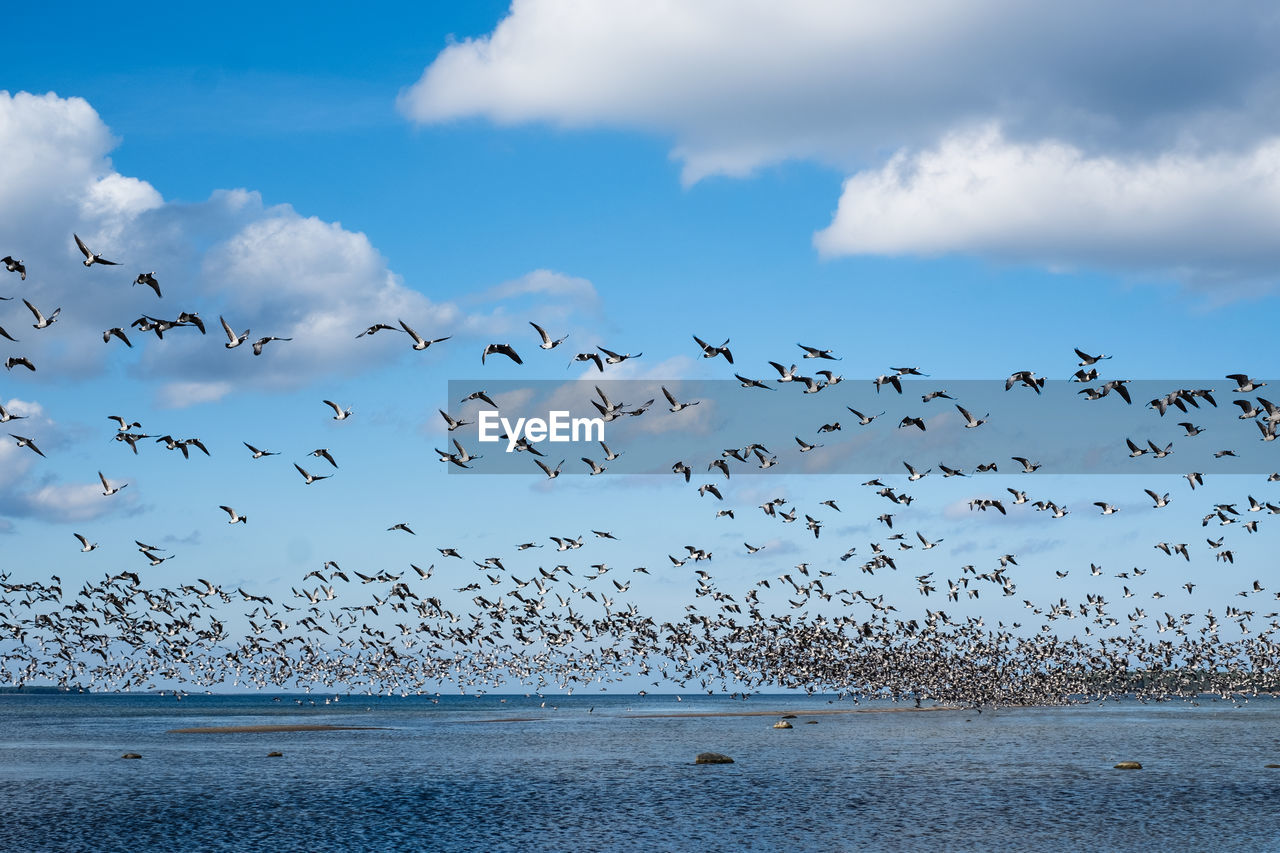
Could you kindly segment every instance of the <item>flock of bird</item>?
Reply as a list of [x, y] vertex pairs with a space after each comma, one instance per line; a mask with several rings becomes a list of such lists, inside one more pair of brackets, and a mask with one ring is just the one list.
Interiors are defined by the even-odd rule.
[[[0, 680], [14, 684], [52, 683], [101, 689], [154, 689], [157, 685], [299, 687], [408, 693], [456, 682], [463, 690], [518, 681], [545, 689], [641, 678], [652, 684], [741, 692], [783, 687], [875, 697], [972, 703], [1058, 703], [1128, 693], [1154, 699], [1215, 693], [1238, 700], [1280, 688], [1280, 593], [1235, 563], [1239, 537], [1257, 535], [1266, 516], [1279, 514], [1278, 474], [1262, 475], [1245, 496], [1206, 500], [1201, 531], [1188, 530], [1185, 542], [1151, 542], [1157, 564], [1108, 572], [1096, 556], [1082, 566], [1029, 567], [1008, 551], [948, 566], [944, 540], [919, 525], [937, 517], [915, 505], [924, 480], [995, 475], [1004, 458], [965, 466], [905, 462], [903, 474], [874, 476], [847, 493], [806, 504], [777, 495], [756, 506], [741, 506], [740, 474], [786, 466], [826, 446], [796, 434], [794, 450], [771, 452], [760, 440], [725, 449], [713, 458], [670, 463], [677, 482], [715, 506], [709, 525], [742, 524], [748, 532], [728, 574], [713, 575], [715, 527], [703, 544], [662, 545], [662, 510], [617, 536], [609, 529], [561, 530], [493, 554], [470, 554], [449, 543], [427, 544], [420, 560], [392, 568], [380, 565], [373, 547], [366, 565], [343, 567], [331, 559], [297, 579], [285, 596], [174, 572], [170, 550], [137, 539], [137, 565], [116, 565], [92, 579], [64, 584], [60, 572], [40, 581], [0, 572]], [[1269, 443], [1280, 428], [1280, 408], [1257, 394], [1266, 384], [1240, 372], [1226, 389], [1176, 389], [1146, 403], [1155, 418], [1212, 406], [1224, 395]], [[1050, 524], [1071, 514], [1065, 502], [1033, 494], [1038, 461], [1008, 452], [1017, 486], [976, 486], [966, 508], [975, 520], [1042, 512]], [[840, 361], [834, 350], [800, 344], [802, 359], [767, 362], [778, 375], [755, 379], [729, 369], [741, 389], [772, 407], [789, 386], [834, 397], [845, 378], [828, 369], [802, 373], [796, 363]], [[1239, 603], [1196, 611], [1195, 579], [1172, 573], [1203, 550], [1204, 540], [1216, 571], [1240, 572]], [[184, 456], [233, 453], [200, 438], [145, 433], [141, 423], [113, 413], [114, 439], [132, 450], [157, 445]], [[684, 417], [702, 403], [661, 386], [667, 407], [617, 402], [596, 384], [591, 404], [603, 419]], [[978, 600], [1015, 598], [1030, 572], [1086, 579], [1043, 602], [1023, 597], [1021, 618], [983, 614]], [[1100, 364], [1113, 356], [1076, 350], [1081, 406], [1109, 396], [1133, 406], [1127, 379], [1100, 377]], [[1189, 471], [1182, 489], [1144, 488], [1152, 512], [1204, 495], [1205, 474]], [[652, 578], [664, 599], [672, 582], [689, 596], [678, 614], [648, 615], [635, 600]], [[875, 396], [902, 395], [928, 377], [918, 367], [895, 367], [871, 380]], [[1000, 415], [976, 415], [946, 390], [931, 387], [919, 405], [951, 401], [957, 430], [980, 431]], [[825, 557], [787, 566], [774, 559], [792, 528], [813, 549], [845, 536]], [[186, 327], [207, 331], [198, 313], [183, 311], [170, 321], [145, 313], [127, 327], [157, 335]], [[418, 352], [451, 339], [422, 336], [402, 320], [385, 318], [355, 335], [404, 334]], [[292, 463], [307, 487], [335, 476], [341, 449], [317, 448], [307, 453], [323, 473]], [[644, 356], [597, 347], [571, 357], [596, 372]], [[1042, 395], [1047, 380], [1020, 368], [1002, 383], [1009, 394]], [[1170, 456], [1172, 442], [1118, 437], [1130, 458]], [[438, 456], [452, 468], [475, 469], [480, 459], [455, 438]], [[600, 440], [602, 453], [582, 457], [586, 473], [602, 476], [622, 453]], [[516, 444], [548, 481], [562, 473], [532, 442]], [[848, 506], [879, 502], [884, 510], [830, 533]], [[729, 339], [717, 346], [695, 335], [693, 352], [734, 365]], [[531, 321], [530, 345], [549, 352], [568, 340]], [[61, 316], [22, 298], [37, 333], [44, 334]], [[230, 525], [249, 525], [252, 507], [210, 503]], [[875, 430], [877, 418], [839, 398], [831, 410], [851, 412], [858, 430]], [[485, 344], [480, 364], [497, 355], [524, 366], [515, 343]], [[936, 422], [905, 413], [884, 435], [926, 430]], [[85, 267], [118, 265], [74, 237]], [[241, 440], [243, 465], [281, 454]], [[889, 578], [911, 578], [906, 591], [923, 599], [923, 614], [907, 614], [902, 584]], [[835, 418], [800, 431], [833, 438], [845, 429]], [[251, 338], [219, 316], [229, 350]], [[35, 437], [9, 432], [18, 447], [47, 459]], [[353, 419], [354, 407], [323, 399], [335, 422]], [[104, 500], [130, 485], [99, 471]], [[123, 324], [104, 331], [102, 341], [134, 346]], [[140, 273], [133, 282], [164, 298], [155, 271]], [[1119, 515], [1127, 506], [1119, 500], [1093, 502], [1098, 516]], [[24, 262], [9, 255], [0, 262], [23, 283], [29, 274]], [[459, 402], [498, 408], [491, 395], [479, 389]], [[37, 371], [29, 357], [14, 351], [5, 368]], [[0, 405], [0, 422], [17, 428], [25, 413]], [[449, 433], [475, 422], [441, 409]], [[254, 354], [291, 338], [267, 335], [251, 344]], [[410, 522], [395, 521], [384, 533], [419, 537]], [[79, 553], [101, 552], [99, 544], [73, 531]], [[643, 566], [614, 567], [647, 548], [654, 552]], [[1206, 430], [1191, 420], [1177, 423], [1188, 441]], [[758, 564], [768, 576], [745, 580]], [[21, 343], [1, 325], [0, 336]], [[1159, 605], [1177, 595], [1181, 606]]]

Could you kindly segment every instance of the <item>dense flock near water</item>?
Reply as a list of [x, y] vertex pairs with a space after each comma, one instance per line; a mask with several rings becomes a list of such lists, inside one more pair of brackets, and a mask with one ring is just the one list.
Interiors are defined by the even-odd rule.
[[[1021, 368], [999, 382], [946, 385], [918, 367], [892, 367], [872, 381], [845, 378], [835, 349], [807, 345], [764, 366], [735, 363], [730, 343], [691, 335], [690, 352], [727, 375], [715, 389], [676, 381], [610, 383], [610, 371], [644, 356], [600, 347], [569, 357], [584, 372], [569, 381], [544, 379], [563, 371], [562, 336], [530, 321], [529, 340], [486, 344], [477, 360], [517, 365], [612, 428], [610, 442], [590, 441], [575, 473], [599, 481], [630, 474], [664, 477], [696, 496], [709, 542], [663, 542], [663, 507], [619, 537], [607, 501], [550, 535], [482, 553], [463, 553], [451, 542], [423, 542], [421, 561], [385, 566], [372, 545], [362, 566], [325, 560], [281, 591], [220, 583], [163, 547], [137, 539], [137, 556], [115, 553], [109, 572], [72, 582], [70, 570], [7, 565], [0, 575], [0, 678], [12, 685], [48, 684], [95, 690], [238, 687], [335, 689], [408, 695], [452, 684], [467, 692], [517, 683], [544, 690], [620, 683], [743, 695], [785, 687], [852, 697], [985, 705], [1052, 704], [1128, 694], [1151, 700], [1212, 694], [1240, 699], [1280, 688], [1277, 598], [1263, 567], [1235, 562], [1243, 540], [1269, 535], [1269, 517], [1280, 512], [1280, 474], [1269, 473], [1280, 414], [1259, 380], [1241, 372], [1214, 384], [1164, 388], [1148, 401], [1133, 395], [1149, 385], [1106, 374], [1111, 355], [1076, 350], [1071, 380], [1053, 380]], [[960, 560], [927, 525], [940, 481], [971, 483], [968, 518], [1017, 518], [1058, 534], [1085, 513], [1113, 517], [1123, 508], [1103, 499], [1073, 506], [1052, 498], [1053, 473], [1085, 473], [1137, 470], [1152, 476], [1132, 536], [1173, 502], [1203, 504], [1201, 527], [1149, 547], [1182, 574], [1140, 567], [1118, 572], [1077, 533], [1075, 568], [1038, 565], [1002, 549]], [[477, 412], [501, 411], [523, 389], [508, 379], [501, 394], [479, 386], [440, 412], [451, 444], [435, 453], [451, 478], [511, 468], [554, 488], [565, 467], [526, 439], [476, 451]], [[115, 427], [106, 434], [137, 453], [181, 453], [183, 465], [215, 454], [224, 465], [272, 466], [273, 449], [151, 433], [123, 415], [102, 413]], [[145, 272], [134, 281], [154, 304], [144, 314], [102, 333], [104, 347], [164, 346], [175, 335], [206, 335], [206, 324], [194, 310], [166, 318], [160, 281]], [[745, 506], [738, 495], [786, 474], [841, 474], [839, 493], [823, 500], [776, 498]], [[737, 406], [731, 430], [753, 440], [723, 449], [727, 426], [693, 435], [639, 426]], [[208, 358], [267, 357], [289, 338], [260, 338], [249, 357], [235, 351], [250, 338], [221, 316], [208, 339]], [[314, 449], [307, 468], [295, 461], [298, 489], [341, 489], [340, 447]], [[386, 318], [350, 335], [398, 339], [416, 351], [462, 343], [420, 334], [399, 318]], [[0, 308], [10, 328], [25, 310], [35, 335], [57, 334], [61, 309], [44, 311], [25, 296]], [[1195, 572], [1230, 570], [1245, 583], [1230, 601], [1207, 600]], [[44, 457], [39, 436], [25, 434], [20, 404], [0, 414], [18, 449]], [[1048, 404], [1075, 419], [1062, 429], [999, 432], [1029, 412], [1044, 424]], [[350, 405], [325, 399], [310, 416], [331, 419], [357, 439], [361, 421]], [[1032, 598], [1019, 591], [1028, 572], [1065, 578], [1059, 595]], [[787, 541], [824, 549], [825, 556], [791, 565], [780, 557]], [[742, 532], [742, 547], [726, 572], [720, 534], [727, 524]], [[98, 471], [104, 501], [129, 485], [125, 464], [110, 477]], [[1243, 485], [1236, 499], [1207, 498], [1206, 477]], [[77, 547], [48, 561], [55, 568], [100, 546], [76, 530]], [[1170, 489], [1171, 468], [1124, 469], [1123, 465], [1167, 464], [1176, 445], [1185, 469]], [[1109, 433], [1119, 413], [1144, 418], [1144, 433]], [[14, 352], [5, 367], [41, 377], [36, 361]], [[27, 267], [9, 255], [7, 290], [26, 282]], [[86, 267], [115, 265], [75, 237]], [[248, 523], [249, 512], [223, 504], [226, 524]], [[1084, 436], [1090, 446], [1066, 451], [1052, 444]], [[741, 569], [747, 559], [769, 567], [768, 577]], [[673, 577], [687, 590], [679, 603], [668, 592]], [[1013, 619], [1003, 599], [1022, 600], [1023, 612]], [[401, 520], [386, 535], [419, 535]], [[983, 610], [992, 599], [1002, 603], [999, 617]], [[1217, 445], [1199, 436], [1210, 421]], [[611, 565], [621, 554], [644, 565]], [[506, 536], [484, 520], [491, 541]], [[869, 480], [846, 475], [871, 467]]]

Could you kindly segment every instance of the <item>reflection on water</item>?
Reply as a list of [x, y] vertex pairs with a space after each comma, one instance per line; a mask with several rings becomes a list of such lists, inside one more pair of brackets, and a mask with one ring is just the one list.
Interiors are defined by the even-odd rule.
[[[478, 850], [1249, 850], [1280, 849], [1280, 771], [1263, 767], [1280, 761], [1280, 700], [1258, 699], [1239, 709], [1224, 703], [1159, 705], [1117, 704], [1070, 708], [799, 715], [792, 730], [772, 730], [773, 717], [632, 717], [627, 714], [851, 708], [822, 698], [756, 697], [745, 703], [717, 697], [513, 697], [374, 698], [353, 696], [315, 707], [262, 697], [0, 696], [0, 830], [23, 850], [149, 851]], [[178, 726], [316, 723], [387, 726], [382, 730], [200, 735], [167, 733]], [[694, 766], [693, 756], [708, 749], [735, 757], [733, 765]], [[1142, 771], [1114, 771], [1117, 760], [1141, 760]], [[142, 761], [120, 760], [128, 750], [143, 754]]]

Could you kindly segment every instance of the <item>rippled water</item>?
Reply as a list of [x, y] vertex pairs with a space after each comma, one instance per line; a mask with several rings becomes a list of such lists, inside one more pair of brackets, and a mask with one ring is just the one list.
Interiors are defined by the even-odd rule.
[[[805, 715], [802, 711], [850, 708], [821, 698], [755, 697], [745, 704], [724, 698], [626, 697], [492, 697], [342, 698], [338, 704], [301, 705], [260, 696], [6, 696], [0, 702], [0, 846], [32, 851], [403, 850], [554, 851], [699, 850], [1280, 850], [1280, 770], [1263, 767], [1280, 761], [1280, 701], [1146, 705], [1124, 703], [1068, 708]], [[176, 727], [294, 723], [385, 726], [378, 730], [246, 734], [176, 734]], [[662, 718], [627, 715], [745, 710], [796, 711], [793, 730], [773, 730], [771, 716]], [[733, 765], [695, 766], [692, 758], [704, 750], [734, 756]], [[1142, 771], [1113, 770], [1120, 760], [1141, 760]], [[120, 760], [123, 752], [139, 752], [142, 760]]]

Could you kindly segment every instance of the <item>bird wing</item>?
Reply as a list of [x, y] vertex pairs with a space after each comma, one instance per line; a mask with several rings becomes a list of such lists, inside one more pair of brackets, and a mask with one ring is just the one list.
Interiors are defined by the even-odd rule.
[[399, 324], [413, 339], [417, 343], [424, 343], [423, 339], [410, 327], [402, 320], [400, 320]]
[[544, 329], [534, 322], [530, 321], [529, 323], [538, 333], [544, 344], [551, 344], [551, 339]]
[[87, 259], [88, 258], [92, 257], [92, 253], [82, 240], [77, 235], [73, 233], [73, 237], [77, 246]]

